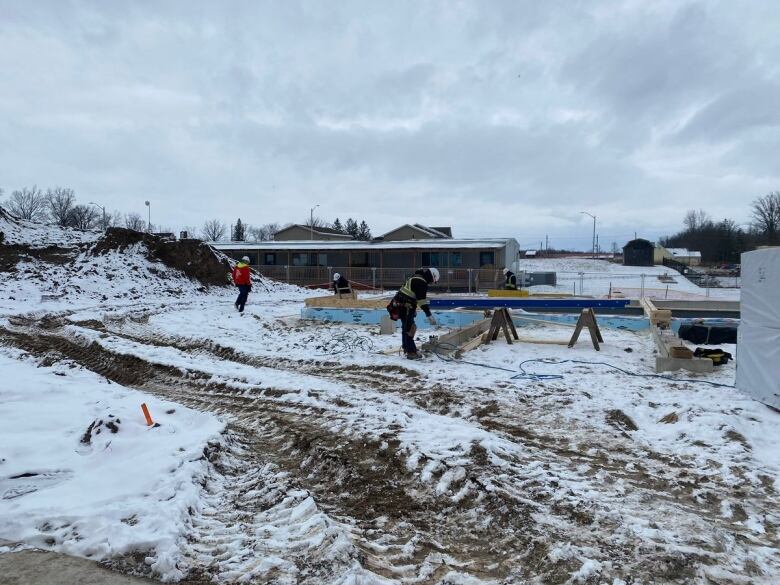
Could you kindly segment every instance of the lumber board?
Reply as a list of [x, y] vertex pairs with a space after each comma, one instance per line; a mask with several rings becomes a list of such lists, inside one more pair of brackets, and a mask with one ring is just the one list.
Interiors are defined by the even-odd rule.
[[327, 295], [329, 296], [307, 298], [304, 302], [306, 307], [315, 308], [339, 308], [343, 309], [360, 308], [368, 309], [385, 308], [392, 298], [386, 297], [367, 299], [339, 298], [335, 295]]
[[526, 290], [516, 289], [490, 289], [487, 291], [488, 297], [528, 297], [530, 293]]
[[455, 351], [456, 348], [473, 339], [480, 336], [489, 329], [491, 321], [489, 318], [477, 321], [463, 328], [452, 331], [439, 337], [434, 341], [425, 342], [422, 346], [423, 350], [430, 350], [439, 346], [444, 345], [443, 351]]
[[650, 320], [651, 326], [659, 325], [665, 328], [669, 327], [672, 316], [671, 310], [665, 309], [658, 309], [652, 301], [648, 297], [643, 297], [639, 300], [642, 307], [647, 318]]

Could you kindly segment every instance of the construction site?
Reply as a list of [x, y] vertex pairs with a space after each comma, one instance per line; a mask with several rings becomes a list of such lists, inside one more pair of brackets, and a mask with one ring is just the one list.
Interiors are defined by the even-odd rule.
[[[0, 361], [2, 365], [0, 453], [0, 567], [11, 583], [36, 582], [36, 567], [56, 567], [59, 558], [85, 558], [86, 569], [133, 580], [115, 582], [377, 584], [402, 583], [476, 584], [481, 583], [776, 583], [780, 570], [780, 422], [776, 340], [779, 308], [766, 294], [780, 277], [778, 248], [745, 254], [742, 289], [712, 295], [660, 266], [634, 271], [602, 260], [576, 259], [516, 266], [518, 290], [432, 291], [429, 298], [434, 326], [419, 313], [415, 338], [423, 359], [407, 361], [401, 352], [399, 326], [386, 309], [396, 291], [376, 289], [340, 293], [279, 282], [254, 271], [245, 313], [235, 311], [234, 260], [199, 240], [170, 241], [125, 229], [85, 232], [24, 221], [0, 210]], [[555, 284], [530, 284], [538, 270], [559, 275]], [[68, 555], [32, 563], [29, 554]]]

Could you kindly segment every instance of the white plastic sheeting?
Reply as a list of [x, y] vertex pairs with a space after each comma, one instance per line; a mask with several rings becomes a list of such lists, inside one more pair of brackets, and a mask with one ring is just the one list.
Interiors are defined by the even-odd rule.
[[780, 328], [780, 247], [762, 249], [742, 254], [741, 275], [742, 280], [741, 297], [741, 324], [760, 325], [765, 327]]
[[780, 246], [748, 252], [742, 255], [741, 321], [738, 336], [737, 388], [758, 401], [780, 409]]

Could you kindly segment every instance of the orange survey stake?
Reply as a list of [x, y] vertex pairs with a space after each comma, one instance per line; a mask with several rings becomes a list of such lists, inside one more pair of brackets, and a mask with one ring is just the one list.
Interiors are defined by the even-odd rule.
[[147, 423], [147, 426], [151, 426], [154, 424], [151, 416], [148, 409], [147, 405], [144, 403], [142, 403], [141, 407]]

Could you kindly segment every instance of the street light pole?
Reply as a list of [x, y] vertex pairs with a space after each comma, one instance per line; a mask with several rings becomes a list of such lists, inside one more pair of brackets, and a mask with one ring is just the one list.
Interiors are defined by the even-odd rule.
[[581, 213], [592, 217], [593, 221], [592, 247], [592, 258], [595, 259], [596, 255], [596, 216], [584, 211], [579, 212]]
[[148, 222], [147, 233], [151, 233], [151, 229], [150, 208], [150, 201], [146, 199], [145, 204], [148, 209]]
[[90, 202], [91, 205], [95, 205], [96, 206], [102, 210], [103, 218], [103, 223], [102, 221], [103, 229], [105, 232], [107, 229], [106, 212], [106, 208], [103, 206], [93, 202]]
[[320, 206], [318, 204], [316, 205], [310, 209], [310, 240], [313, 240], [313, 211]]

